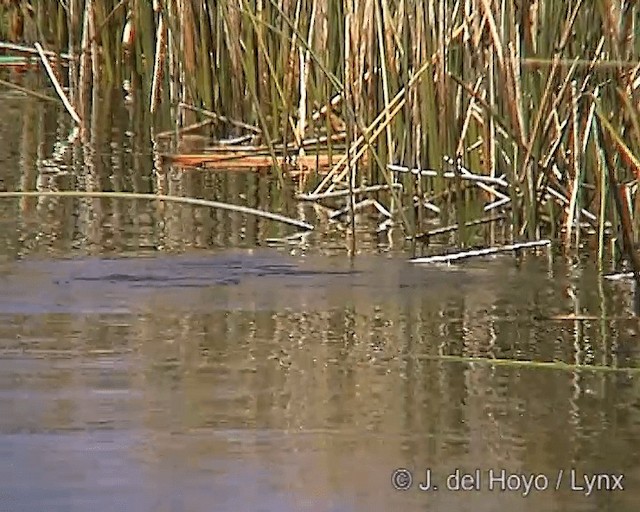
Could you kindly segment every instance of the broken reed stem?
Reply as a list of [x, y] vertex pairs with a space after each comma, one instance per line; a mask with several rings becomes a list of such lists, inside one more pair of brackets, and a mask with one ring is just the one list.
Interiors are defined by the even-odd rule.
[[473, 257], [478, 257], [512, 251], [518, 251], [524, 249], [551, 245], [551, 240], [540, 240], [538, 241], [534, 241], [521, 243], [511, 244], [503, 246], [480, 249], [444, 255], [439, 255], [427, 257], [411, 259], [410, 262], [418, 264], [450, 262]]
[[[427, 240], [432, 237], [452, 232], [460, 229], [457, 223], [452, 225], [438, 228], [416, 236], [415, 240]], [[473, 227], [477, 226], [501, 221], [507, 219], [506, 215], [498, 215], [496, 216], [491, 216], [466, 222], [464, 227]]]
[[[408, 173], [423, 176], [434, 177], [455, 178], [455, 173], [451, 171], [442, 172], [434, 169], [425, 169], [411, 168], [395, 164], [388, 164], [387, 168], [393, 172]], [[502, 177], [497, 178], [483, 175], [474, 174], [469, 171], [467, 175], [465, 172], [466, 168], [460, 167], [461, 172], [460, 179], [495, 184], [507, 188], [510, 184]]]
[[[306, 201], [316, 201], [322, 199], [334, 198], [347, 196], [351, 194], [356, 195], [388, 190], [392, 187], [388, 185], [375, 185], [373, 186], [361, 187], [350, 190], [335, 191], [316, 194], [311, 193], [309, 194], [297, 194], [295, 199]], [[393, 184], [393, 188], [399, 189], [403, 188], [402, 184], [399, 183]]]
[[0, 85], [2, 85], [9, 88], [23, 93], [34, 98], [46, 101], [54, 102], [58, 103], [59, 99], [37, 92], [7, 81], [0, 79]]
[[[30, 47], [6, 42], [0, 41], [0, 49], [4, 49], [21, 53], [25, 53], [35, 55], [40, 55], [38, 50]], [[54, 51], [44, 50], [43, 53], [47, 56], [55, 59], [60, 58], [68, 61], [73, 58], [67, 53], [56, 54]]]
[[62, 101], [66, 109], [77, 124], [81, 126], [82, 122], [81, 119], [69, 101], [64, 91], [56, 77], [45, 53], [40, 43], [36, 42], [34, 45], [36, 50], [37, 51], [56, 92]]

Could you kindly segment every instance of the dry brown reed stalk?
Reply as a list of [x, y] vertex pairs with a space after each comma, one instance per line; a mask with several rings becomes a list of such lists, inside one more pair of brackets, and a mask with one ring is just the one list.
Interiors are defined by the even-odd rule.
[[[547, 183], [549, 179], [550, 165], [552, 161], [557, 161], [560, 157], [560, 151], [563, 151], [563, 139], [566, 131], [570, 127], [569, 120], [570, 115], [575, 121], [576, 108], [572, 108], [562, 123], [558, 122], [558, 111], [564, 100], [565, 95], [571, 79], [573, 78], [577, 68], [577, 62], [575, 61], [567, 73], [564, 81], [556, 93], [551, 110], [542, 132], [547, 133], [551, 126], [555, 124], [555, 130], [557, 134], [556, 139], [551, 141], [550, 149], [543, 158], [541, 165], [542, 172], [539, 176], [536, 188], [538, 195], [538, 201], [541, 202], [542, 194], [548, 191]], [[593, 72], [604, 43], [604, 38], [601, 38], [599, 43], [594, 53], [594, 57], [591, 62], [591, 66], [587, 68], [580, 91], [580, 96], [584, 95]], [[580, 154], [586, 154], [589, 129], [590, 123], [593, 118], [595, 103], [591, 103], [589, 118], [584, 129], [582, 149]], [[598, 86], [595, 89], [595, 96], [597, 97]], [[576, 155], [575, 149], [570, 155]], [[575, 127], [575, 122], [571, 126]]]
[[[355, 60], [353, 56], [355, 34], [356, 28], [352, 22], [354, 17], [353, 6], [348, 2], [344, 20], [344, 32], [345, 36], [344, 47], [345, 48], [344, 69], [345, 82], [344, 95], [346, 104], [353, 104], [354, 100], [354, 86], [353, 82], [355, 74]], [[355, 187], [355, 180], [357, 160], [351, 160], [347, 150], [347, 166], [346, 170], [349, 172], [347, 185], [349, 194], [348, 206], [343, 213], [349, 212], [351, 228], [350, 237], [351, 245], [350, 250], [350, 254], [354, 254], [356, 249], [356, 238], [355, 223], [356, 203], [353, 191]], [[347, 138], [347, 147], [350, 147], [350, 143], [356, 131], [355, 126], [355, 118], [356, 112], [349, 112], [347, 118], [347, 124], [346, 128]]]
[[157, 28], [156, 37], [156, 43], [154, 65], [152, 79], [150, 103], [149, 109], [151, 114], [155, 113], [160, 97], [161, 82], [163, 75], [164, 63], [166, 55], [166, 32], [163, 13], [160, 11]]
[[385, 128], [387, 152], [387, 162], [393, 161], [395, 144], [391, 129], [391, 120], [388, 109], [390, 101], [390, 85], [389, 74], [387, 64], [387, 55], [385, 35], [383, 28], [383, 18], [382, 11], [388, 11], [388, 4], [386, 0], [382, 1], [383, 6], [381, 7], [379, 2], [374, 2], [377, 41], [380, 60], [380, 76], [382, 83], [382, 90], [383, 104], [387, 117], [387, 123]]
[[567, 247], [571, 245], [572, 236], [574, 225], [576, 225], [575, 235], [576, 248], [579, 244], [579, 213], [577, 209], [578, 203], [578, 198], [582, 184], [582, 166], [580, 160], [580, 155], [579, 144], [580, 146], [578, 111], [578, 101], [575, 81], [571, 88], [571, 100], [572, 136], [571, 135], [572, 149], [570, 156], [573, 178], [570, 183], [571, 195], [565, 227], [565, 243]]
[[[600, 200], [599, 205], [598, 228], [598, 264], [600, 269], [602, 269], [605, 255], [605, 237], [607, 205], [608, 175], [606, 171], [606, 164], [603, 147], [599, 135], [599, 131], [597, 127], [597, 123], [593, 122], [591, 125], [596, 156], [599, 179], [598, 183]], [[597, 99], [597, 90], [594, 95]]]
[[636, 180], [640, 181], [640, 159], [633, 153], [625, 142], [621, 138], [606, 117], [598, 110], [596, 110], [601, 125], [605, 130], [607, 134], [611, 139], [613, 145], [618, 152], [624, 162], [632, 171], [635, 176]]
[[[94, 0], [87, 0], [88, 9], [87, 14], [89, 18], [89, 49], [91, 56], [91, 74], [94, 85], [99, 86], [101, 77], [100, 58], [98, 54], [98, 48], [96, 24], [96, 12]], [[87, 51], [87, 48], [83, 48], [83, 51]]]
[[[633, 277], [636, 284], [636, 293], [640, 286], [640, 258], [637, 253], [633, 241], [633, 229], [625, 196], [624, 186], [620, 186], [615, 174], [615, 163], [610, 151], [603, 147], [604, 157], [608, 174], [609, 187], [613, 196], [616, 209], [620, 222], [620, 234], [622, 241], [622, 251], [630, 266], [633, 273]], [[600, 139], [604, 139], [602, 127], [606, 127], [609, 137], [613, 136], [615, 132], [611, 130], [607, 120], [599, 113], [598, 117], [600, 122], [598, 125]]]
[[[298, 50], [299, 68], [299, 91], [298, 114], [298, 124], [295, 131], [295, 138], [299, 141], [303, 140], [305, 136], [307, 117], [307, 88], [309, 76], [309, 71], [310, 59], [309, 50], [304, 50], [301, 46]], [[316, 10], [317, 2], [313, 2], [312, 9], [310, 15], [308, 34], [308, 45], [312, 44], [316, 15]], [[299, 152], [299, 156], [304, 155], [304, 149], [300, 147]]]
[[79, 70], [78, 81], [76, 86], [78, 91], [77, 104], [78, 109], [83, 113], [82, 118], [86, 118], [86, 110], [88, 103], [88, 95], [90, 83], [90, 77], [88, 68], [90, 67], [89, 59], [90, 55], [88, 48], [90, 39], [90, 25], [89, 21], [92, 11], [92, 0], [87, 0], [84, 7], [83, 14], [82, 31], [80, 47], [79, 64]]

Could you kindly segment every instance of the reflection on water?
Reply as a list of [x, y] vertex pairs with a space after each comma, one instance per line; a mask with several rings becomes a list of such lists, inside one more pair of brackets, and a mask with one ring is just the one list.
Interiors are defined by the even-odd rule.
[[[638, 320], [631, 317], [631, 296], [625, 283], [603, 283], [590, 265], [569, 268], [540, 257], [528, 257], [517, 267], [509, 256], [451, 267], [424, 268], [410, 265], [391, 239], [359, 234], [360, 255], [348, 260], [340, 232], [311, 210], [319, 232], [292, 251], [257, 248], [266, 237], [288, 235], [287, 229], [258, 219], [186, 206], [52, 198], [26, 201], [0, 201], [0, 498], [1, 510], [306, 511], [431, 510], [632, 511], [640, 500], [639, 391], [636, 373], [603, 368], [637, 368], [639, 359]], [[78, 147], [61, 160], [75, 173], [45, 173], [40, 166], [64, 133], [65, 116], [32, 103], [1, 118], [0, 175], [5, 188], [76, 185], [144, 191], [154, 186], [151, 161], [133, 121], [113, 114], [103, 142], [97, 142], [89, 159], [77, 159]], [[187, 193], [266, 208], [283, 192], [264, 177], [169, 170], [162, 183], [173, 193]], [[526, 499], [516, 477], [509, 478], [510, 491], [489, 490], [489, 469], [538, 479]], [[624, 490], [587, 492], [581, 475], [623, 474]], [[467, 492], [446, 490], [447, 476], [457, 470], [482, 476]], [[391, 476], [399, 466], [415, 472], [411, 490], [393, 490]], [[488, 363], [487, 358], [567, 362], [566, 368]], [[429, 467], [439, 491], [418, 491]], [[283, 198], [285, 214], [297, 215], [295, 204]], [[554, 490], [560, 469], [564, 471], [559, 491]], [[478, 360], [457, 360], [441, 356], [462, 356]], [[592, 365], [596, 370], [576, 369], [576, 365]]]
[[[393, 256], [356, 259], [348, 273], [330, 258], [295, 259], [273, 251], [234, 251], [150, 259], [27, 261], [3, 265], [4, 281], [38, 279], [32, 288], [4, 287], [0, 299], [0, 404], [1, 495], [9, 510], [310, 510], [494, 510], [505, 507], [529, 510], [630, 510], [640, 497], [636, 435], [640, 424], [637, 384], [632, 374], [506, 366], [432, 359], [445, 354], [619, 366], [637, 366], [637, 321], [624, 319], [571, 322], [542, 319], [555, 313], [571, 311], [573, 300], [563, 293], [570, 280], [534, 259], [517, 270], [506, 259], [453, 271], [416, 268]], [[490, 492], [487, 471], [504, 469], [515, 474], [543, 473], [553, 487], [558, 470], [624, 474], [625, 492], [597, 492], [589, 498], [571, 490], [568, 476], [561, 491], [534, 491], [524, 500], [519, 492]], [[422, 493], [415, 489], [427, 466], [444, 487], [445, 476], [456, 469], [484, 471], [480, 491]], [[413, 491], [394, 491], [390, 475], [397, 466], [416, 471]], [[237, 282], [219, 282], [221, 264], [243, 261], [247, 273], [235, 268]], [[581, 298], [586, 311], [598, 312], [597, 286], [583, 285]], [[134, 287], [164, 276], [181, 277], [171, 287]], [[611, 289], [609, 310], [623, 314], [626, 307]], [[102, 312], [87, 310], [89, 291], [101, 301]], [[121, 304], [121, 310], [108, 311], [110, 301]]]

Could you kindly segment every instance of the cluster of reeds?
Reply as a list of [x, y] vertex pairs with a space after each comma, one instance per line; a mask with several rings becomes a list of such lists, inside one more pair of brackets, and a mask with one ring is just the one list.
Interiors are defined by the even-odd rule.
[[[458, 244], [465, 246], [488, 224], [492, 242], [496, 240], [495, 223], [502, 222], [508, 241], [537, 240], [544, 236], [561, 237], [569, 248], [592, 242], [603, 259], [607, 240], [618, 239], [629, 260], [635, 260], [634, 244], [637, 235], [635, 181], [640, 172], [639, 63], [635, 2], [606, 0], [560, 2], [548, 0], [349, 0], [133, 0], [3, 1], [0, 5], [0, 33], [9, 35], [16, 25], [25, 42], [41, 42], [48, 50], [70, 53], [69, 96], [84, 121], [90, 116], [90, 85], [102, 82], [127, 89], [135, 100], [145, 102], [159, 125], [176, 131], [207, 126], [208, 146], [224, 140], [225, 160], [261, 156], [279, 171], [300, 159], [312, 171], [305, 176], [301, 198], [326, 202], [345, 196], [348, 210], [374, 205], [382, 215], [403, 223], [410, 235], [427, 239], [450, 231], [428, 232], [430, 222], [454, 226]], [[195, 165], [221, 159], [213, 152], [172, 156], [174, 162]]]

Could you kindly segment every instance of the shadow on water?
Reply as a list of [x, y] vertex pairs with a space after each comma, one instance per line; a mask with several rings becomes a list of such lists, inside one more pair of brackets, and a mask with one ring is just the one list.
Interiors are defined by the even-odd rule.
[[185, 313], [256, 309], [275, 312], [285, 309], [301, 310], [325, 308], [333, 302], [336, 307], [342, 307], [345, 300], [356, 301], [366, 299], [373, 294], [382, 302], [402, 301], [401, 293], [429, 294], [440, 299], [457, 292], [464, 287], [482, 286], [482, 275], [487, 285], [492, 277], [482, 270], [422, 269], [402, 259], [378, 255], [364, 255], [351, 262], [342, 256], [331, 257], [317, 256], [291, 257], [272, 248], [228, 251], [200, 251], [192, 255], [160, 255], [153, 257], [106, 258], [86, 257], [57, 260], [26, 260], [0, 265], [0, 281], [3, 291], [0, 301], [0, 313], [60, 313], [75, 314], [132, 312], [161, 307]]
[[[330, 224], [318, 218], [318, 237], [284, 251], [258, 248], [261, 239], [287, 234], [267, 221], [191, 207], [93, 200], [44, 199], [0, 202], [0, 458], [0, 502], [11, 511], [139, 510], [296, 511], [433, 510], [632, 511], [640, 499], [639, 447], [638, 328], [628, 284], [603, 282], [589, 264], [571, 267], [532, 256], [516, 266], [508, 256], [450, 267], [418, 267], [406, 263], [407, 255], [371, 235], [358, 238], [361, 254], [349, 261]], [[119, 189], [154, 187], [150, 156], [139, 149], [145, 146], [123, 112], [109, 117], [117, 143], [94, 152], [91, 172], [73, 155], [67, 164], [74, 173], [35, 174], [45, 154], [60, 142], [64, 115], [30, 103], [17, 114], [12, 102], [2, 99], [12, 120], [1, 120], [0, 173], [6, 187], [93, 180]], [[250, 206], [265, 207], [281, 192], [263, 177], [168, 170], [166, 185], [174, 192], [200, 191], [207, 198], [237, 200], [241, 192]], [[588, 490], [583, 476], [623, 474], [624, 491]], [[447, 476], [458, 470], [481, 476], [464, 491], [447, 490]], [[415, 472], [411, 490], [394, 490], [391, 479], [395, 467]], [[488, 358], [567, 363], [566, 367], [497, 364]], [[428, 467], [439, 491], [419, 492]], [[533, 475], [538, 489], [527, 489], [519, 478]], [[503, 468], [510, 476], [505, 493], [499, 490]], [[283, 209], [295, 215], [296, 204], [282, 199]], [[561, 469], [560, 490], [554, 490]]]

